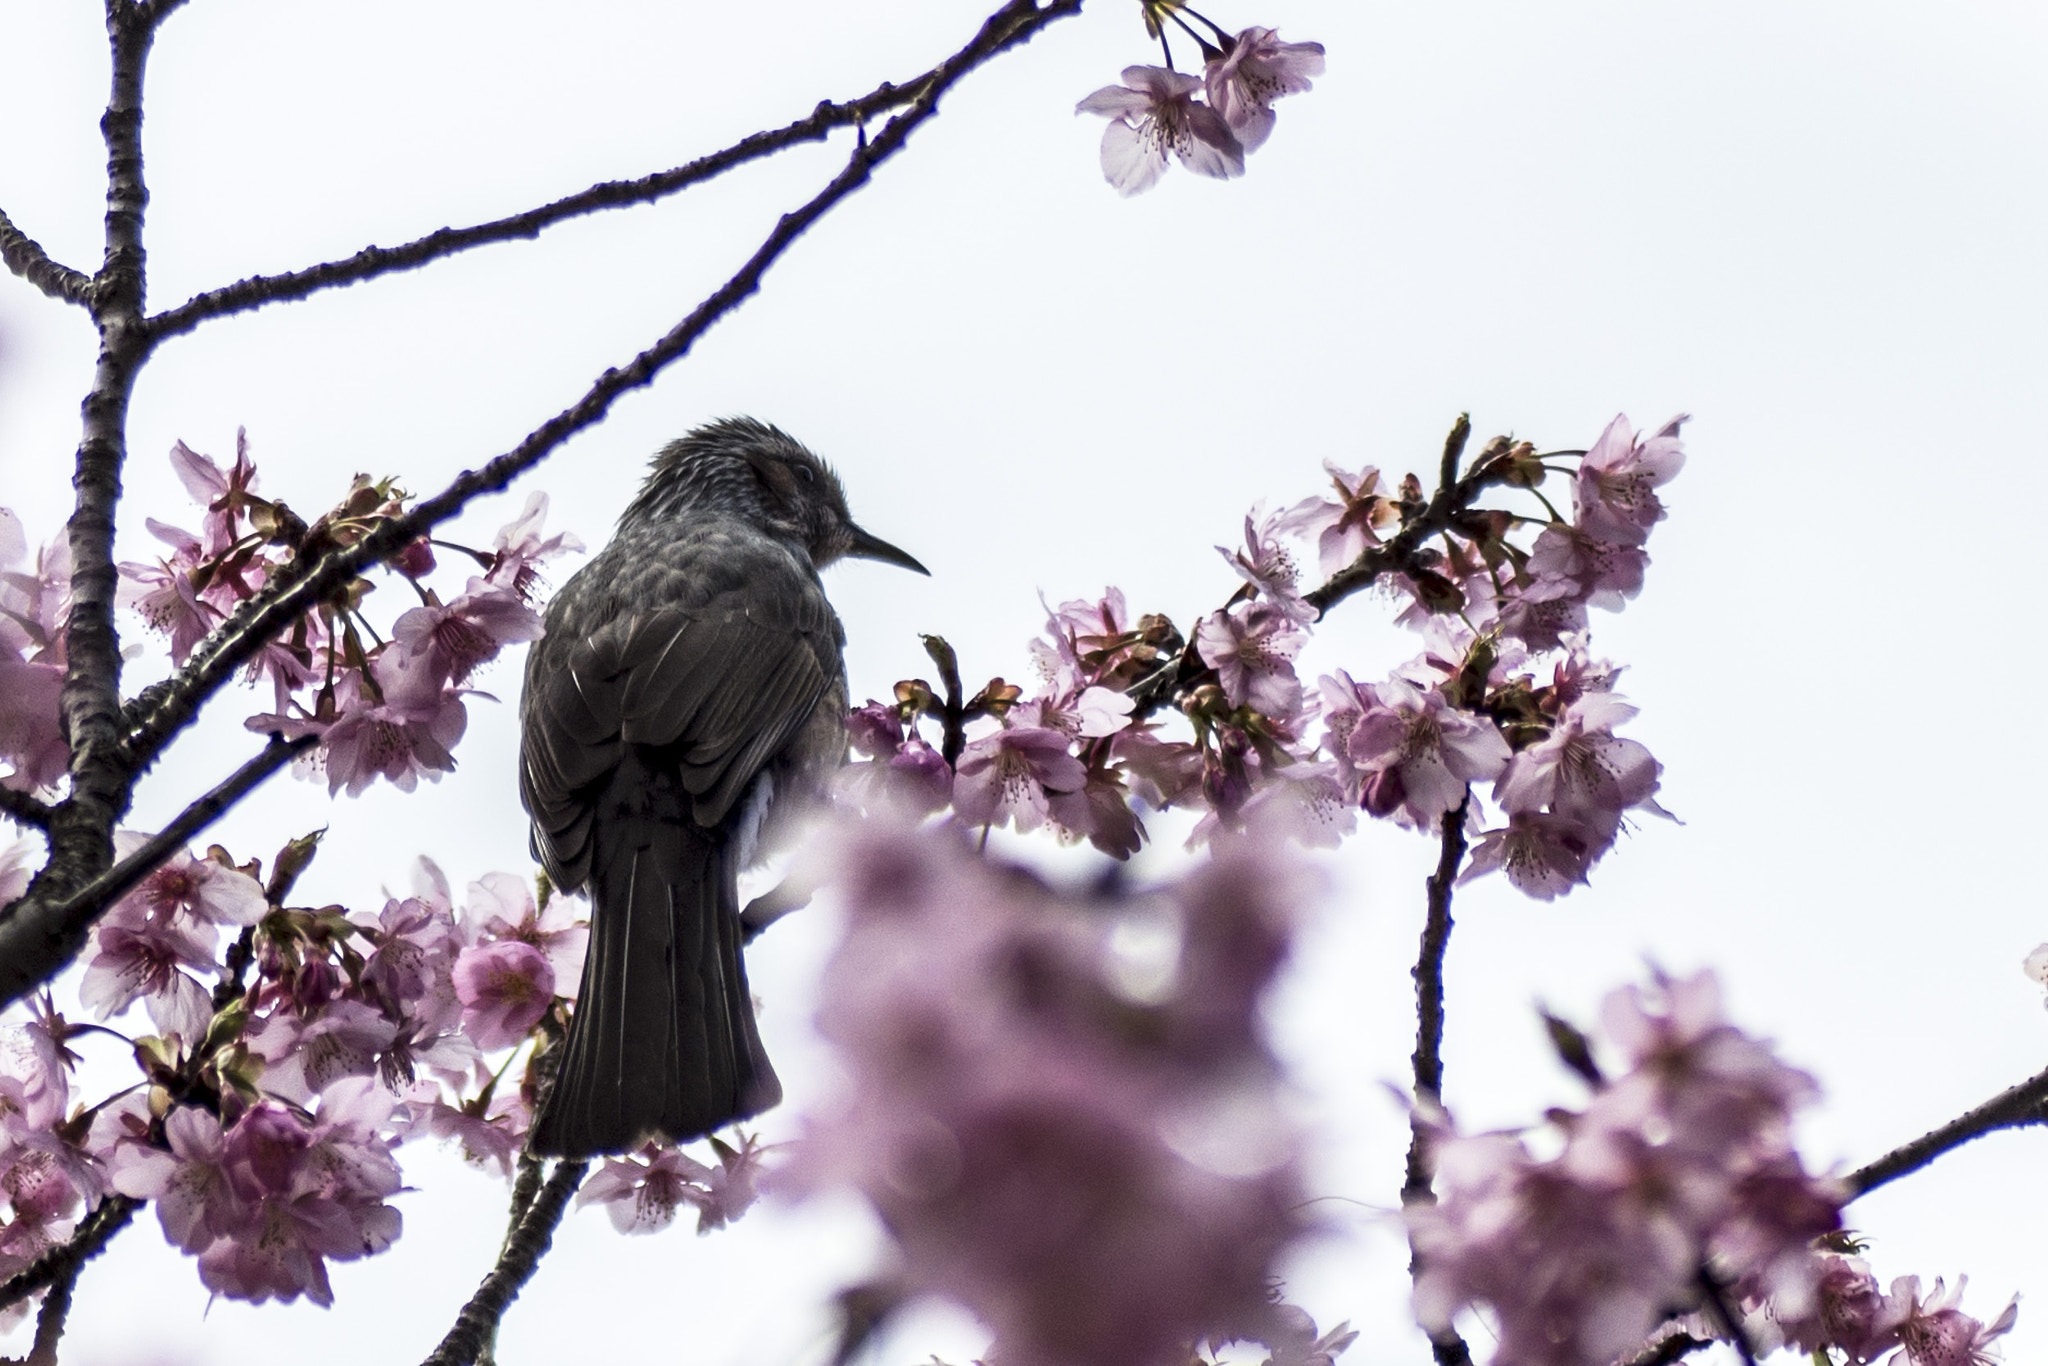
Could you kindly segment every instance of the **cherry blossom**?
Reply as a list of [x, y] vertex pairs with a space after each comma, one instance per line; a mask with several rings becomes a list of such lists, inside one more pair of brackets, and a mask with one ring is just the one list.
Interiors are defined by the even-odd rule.
[[1195, 631], [1196, 646], [1204, 662], [1215, 668], [1226, 698], [1235, 706], [1246, 706], [1269, 717], [1286, 721], [1301, 712], [1304, 692], [1291, 664], [1306, 639], [1299, 625], [1283, 609], [1260, 602], [1227, 612], [1219, 611], [1205, 617]]
[[1234, 177], [1244, 172], [1244, 147], [1220, 114], [1193, 98], [1204, 86], [1199, 78], [1158, 67], [1134, 66], [1123, 69], [1124, 86], [1107, 86], [1080, 100], [1076, 111], [1109, 116], [1100, 154], [1105, 177], [1118, 193], [1127, 197], [1151, 188], [1167, 168], [1169, 152], [1196, 174], [1217, 178]]
[[1654, 490], [1680, 473], [1685, 459], [1679, 432], [1687, 417], [1681, 414], [1646, 438], [1637, 439], [1625, 416], [1617, 416], [1581, 461], [1574, 487], [1576, 528], [1590, 539], [1622, 545], [1642, 545], [1652, 526], [1666, 515]]
[[971, 825], [1010, 825], [1025, 834], [1045, 823], [1050, 814], [1050, 794], [1078, 792], [1087, 782], [1087, 770], [1070, 752], [1066, 735], [1044, 727], [1008, 727], [967, 745], [957, 766], [953, 789], [954, 808]]
[[464, 1029], [479, 1047], [488, 1051], [519, 1043], [546, 1012], [554, 997], [555, 977], [546, 955], [532, 944], [515, 940], [504, 940], [491, 944], [463, 949], [453, 968], [454, 985], [464, 1008]]
[[[849, 929], [825, 976], [819, 1026], [840, 1050], [852, 1083], [840, 1108], [814, 1121], [796, 1164], [800, 1187], [849, 1181], [874, 1203], [898, 1243], [907, 1283], [968, 1305], [996, 1330], [995, 1356], [1017, 1363], [1181, 1363], [1195, 1337], [1259, 1323], [1270, 1261], [1297, 1231], [1296, 1139], [1269, 1102], [1278, 1069], [1258, 1032], [1258, 1006], [1287, 947], [1299, 885], [1264, 855], [1248, 848], [1210, 865], [1160, 899], [1064, 897], [1021, 870], [978, 859], [945, 833], [873, 824], [846, 829], [833, 865], [843, 870]], [[1130, 997], [1104, 948], [1115, 922], [1143, 911], [1182, 926], [1179, 955], [1163, 964], [1167, 987]]]
[[1225, 55], [1206, 64], [1205, 83], [1210, 105], [1220, 113], [1247, 153], [1257, 150], [1269, 137], [1276, 120], [1270, 105], [1277, 97], [1310, 91], [1313, 78], [1325, 70], [1325, 49], [1321, 43], [1279, 43], [1274, 29], [1254, 27], [1243, 30]]

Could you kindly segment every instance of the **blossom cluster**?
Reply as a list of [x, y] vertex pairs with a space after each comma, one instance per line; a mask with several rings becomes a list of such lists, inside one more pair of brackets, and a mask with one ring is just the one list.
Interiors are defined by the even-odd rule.
[[1303, 1230], [1297, 1136], [1278, 1102], [1279, 1069], [1259, 1030], [1259, 1006], [1286, 953], [1305, 888], [1283, 863], [1243, 848], [1218, 857], [1173, 886], [1144, 893], [1109, 885], [1063, 893], [1019, 867], [975, 854], [960, 831], [919, 829], [887, 817], [846, 827], [833, 854], [848, 923], [823, 977], [817, 1022], [849, 1074], [840, 1106], [813, 1116], [791, 1168], [799, 1185], [849, 1184], [866, 1195], [897, 1243], [902, 1287], [946, 1297], [974, 1311], [996, 1334], [991, 1357], [1016, 1366], [1179, 1366], [1202, 1337], [1287, 1341], [1305, 1355], [1342, 1350], [1278, 1311], [1266, 1293], [1277, 1255]]
[[[1104, 176], [1121, 195], [1132, 196], [1153, 187], [1167, 169], [1169, 153], [1195, 173], [1219, 179], [1243, 175], [1246, 156], [1266, 143], [1277, 120], [1271, 104], [1280, 97], [1308, 91], [1324, 69], [1325, 51], [1321, 43], [1282, 43], [1273, 29], [1253, 26], [1233, 36], [1180, 3], [1151, 2], [1146, 7], [1148, 30], [1165, 45], [1166, 66], [1133, 65], [1122, 72], [1123, 85], [1104, 87], [1080, 101], [1076, 111], [1108, 116], [1100, 153]], [[1205, 59], [1200, 77], [1175, 70], [1164, 25], [1171, 23], [1196, 44]], [[1188, 24], [1191, 17], [1205, 26], [1206, 34]]]
[[[1045, 637], [1032, 645], [1043, 688], [1031, 695], [999, 678], [965, 701], [918, 678], [898, 684], [893, 702], [870, 702], [852, 714], [851, 741], [862, 758], [846, 779], [857, 802], [881, 789], [974, 826], [1047, 827], [1125, 858], [1147, 838], [1140, 810], [1190, 806], [1203, 812], [1195, 840], [1256, 820], [1284, 823], [1305, 842], [1331, 845], [1353, 828], [1358, 810], [1427, 831], [1461, 819], [1476, 841], [1468, 878], [1499, 870], [1527, 894], [1548, 900], [1583, 882], [1635, 812], [1658, 813], [1659, 766], [1644, 745], [1615, 733], [1637, 710], [1614, 690], [1620, 670], [1590, 652], [1589, 608], [1618, 609], [1642, 587], [1649, 531], [1665, 513], [1657, 492], [1683, 465], [1678, 419], [1643, 435], [1618, 416], [1588, 451], [1538, 455], [1531, 445], [1496, 438], [1446, 497], [1467, 499], [1439, 515], [1413, 475], [1385, 490], [1378, 471], [1329, 469], [1333, 494], [1246, 518], [1243, 548], [1218, 548], [1241, 584], [1226, 606], [1200, 619], [1189, 642], [1166, 616], [1132, 614], [1120, 590], [1051, 609]], [[1320, 613], [1302, 586], [1300, 564], [1311, 548], [1325, 576], [1384, 555], [1383, 587], [1402, 604], [1397, 620], [1421, 633], [1423, 652], [1381, 682], [1359, 682], [1342, 669], [1306, 685], [1294, 666]], [[1139, 704], [1167, 675], [1192, 738], [1175, 738]], [[1469, 506], [1482, 489], [1525, 489], [1543, 515]], [[1561, 468], [1572, 480], [1572, 516], [1555, 512], [1538, 487]], [[1431, 516], [1442, 516], [1441, 547], [1395, 544]], [[1487, 783], [1499, 817], [1489, 829], [1473, 785]], [[949, 649], [932, 643], [945, 673], [955, 670]], [[944, 729], [936, 748], [925, 728]]]
[[1716, 976], [1705, 971], [1686, 980], [1658, 974], [1649, 991], [1633, 985], [1609, 994], [1602, 1007], [1603, 1030], [1627, 1068], [1604, 1076], [1586, 1039], [1553, 1020], [1566, 1059], [1594, 1088], [1583, 1111], [1550, 1111], [1554, 1153], [1539, 1158], [1520, 1133], [1461, 1134], [1444, 1114], [1418, 1116], [1435, 1172], [1436, 1200], [1412, 1203], [1405, 1212], [1419, 1265], [1413, 1301], [1419, 1322], [1435, 1333], [1449, 1330], [1458, 1311], [1484, 1305], [1497, 1325], [1499, 1366], [1599, 1366], [1636, 1354], [1660, 1323], [1681, 1314], [1692, 1331], [1727, 1337], [1739, 1322], [1751, 1348], [1831, 1349], [1860, 1364], [1897, 1349], [1901, 1366], [1972, 1366], [2013, 1321], [2014, 1309], [1988, 1328], [1955, 1308], [1960, 1294], [1921, 1296], [1917, 1278], [1904, 1278], [1884, 1297], [1840, 1230], [1840, 1208], [1849, 1191], [1835, 1179], [1807, 1172], [1790, 1140], [1793, 1113], [1818, 1095], [1812, 1078], [1724, 1019]]
[[[435, 545], [423, 538], [408, 545], [388, 566], [416, 589], [421, 604], [397, 616], [386, 639], [371, 626], [362, 609], [373, 583], [363, 578], [265, 646], [250, 664], [249, 677], [270, 681], [274, 706], [245, 723], [258, 733], [319, 737], [321, 744], [300, 763], [301, 773], [324, 772], [331, 790], [358, 795], [380, 777], [406, 791], [453, 768], [452, 750], [466, 729], [465, 685], [505, 644], [536, 639], [543, 627], [532, 606], [542, 559], [582, 545], [571, 535], [542, 536], [547, 497], [536, 492], [518, 519], [499, 530], [490, 551], [466, 551], [479, 570], [450, 601], [422, 582], [436, 568]], [[245, 434], [238, 434], [236, 457], [228, 468], [178, 442], [169, 458], [183, 485], [204, 510], [198, 533], [148, 518], [148, 529], [169, 551], [154, 561], [122, 563], [122, 601], [168, 638], [172, 664], [183, 665], [194, 648], [293, 558], [352, 543], [404, 510], [404, 496], [389, 482], [359, 476], [338, 506], [308, 526], [283, 503], [263, 498]]]
[[1792, 1113], [1818, 1094], [1813, 1080], [1722, 1019], [1717, 981], [1707, 971], [1685, 981], [1659, 976], [1652, 991], [1626, 987], [1605, 999], [1602, 1023], [1628, 1064], [1626, 1072], [1604, 1079], [1582, 1052], [1579, 1065], [1596, 1083], [1591, 1103], [1581, 1112], [1552, 1112], [1563, 1146], [1553, 1157], [1537, 1158], [1519, 1134], [1460, 1135], [1445, 1117], [1423, 1117], [1438, 1200], [1410, 1205], [1407, 1214], [1419, 1266], [1415, 1292], [1416, 1316], [1431, 1331], [1447, 1331], [1456, 1312], [1475, 1303], [1489, 1306], [1498, 1324], [1497, 1362], [1526, 1366], [1591, 1366], [1621, 1357], [1670, 1314], [1699, 1305], [1703, 1283], [1756, 1285], [1784, 1304], [1810, 1302], [1815, 1291], [1812, 1240], [1837, 1229], [1844, 1191], [1834, 1180], [1807, 1174], [1789, 1140]]
[[[402, 1186], [393, 1150], [412, 1138], [456, 1139], [471, 1160], [509, 1173], [532, 1119], [532, 1040], [547, 1038], [579, 977], [588, 932], [572, 899], [550, 894], [541, 905], [523, 879], [497, 872], [472, 883], [459, 911], [439, 870], [422, 859], [412, 896], [390, 898], [378, 913], [282, 904], [318, 846], [311, 836], [279, 852], [266, 885], [259, 863], [236, 866], [222, 849], [174, 854], [103, 917], [88, 948], [80, 999], [104, 1021], [143, 1005], [157, 1033], [129, 1040], [144, 1083], [90, 1108], [73, 1105], [69, 1040], [100, 1027], [71, 1025], [47, 1003], [0, 1048], [0, 1190], [12, 1201], [0, 1240], [0, 1274], [8, 1274], [67, 1234], [71, 1217], [109, 1191], [153, 1201], [168, 1240], [196, 1258], [202, 1281], [215, 1292], [239, 1299], [332, 1299], [325, 1263], [381, 1251], [399, 1234], [399, 1214], [385, 1202]], [[0, 895], [16, 894], [21, 877], [0, 873]], [[116, 836], [123, 854], [142, 841], [125, 830]]]

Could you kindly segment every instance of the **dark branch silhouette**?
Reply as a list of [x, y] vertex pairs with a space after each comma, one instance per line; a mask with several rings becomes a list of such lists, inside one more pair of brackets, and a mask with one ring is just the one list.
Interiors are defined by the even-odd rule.
[[1852, 1173], [1845, 1181], [1855, 1195], [1861, 1195], [1926, 1166], [1943, 1154], [1974, 1139], [2000, 1129], [2048, 1123], [2048, 1069], [1918, 1138], [1901, 1146]]
[[0, 813], [22, 825], [47, 829], [50, 820], [52, 808], [32, 795], [0, 786]]
[[45, 1252], [27, 1267], [0, 1285], [0, 1309], [10, 1306], [43, 1289], [75, 1276], [79, 1268], [99, 1252], [113, 1236], [127, 1226], [145, 1202], [120, 1195], [109, 1195], [82, 1221], [66, 1242]]
[[4, 211], [0, 211], [0, 257], [11, 271], [53, 299], [84, 306], [91, 301], [92, 277], [53, 260], [38, 243], [22, 232]]
[[537, 238], [547, 227], [604, 210], [650, 204], [738, 167], [806, 142], [821, 141], [837, 128], [862, 126], [886, 112], [913, 102], [936, 73], [930, 71], [900, 86], [887, 82], [853, 101], [821, 101], [810, 115], [782, 127], [753, 134], [730, 146], [677, 167], [630, 180], [601, 182], [563, 198], [495, 220], [459, 228], [447, 227], [395, 247], [369, 246], [347, 258], [275, 276], [254, 276], [202, 294], [148, 320], [153, 340], [189, 332], [204, 321], [423, 266], [479, 246]]
[[525, 1211], [497, 1263], [459, 1315], [455, 1324], [423, 1366], [472, 1366], [494, 1333], [506, 1309], [531, 1277], [551, 1243], [552, 1236], [587, 1169], [587, 1161], [560, 1161]]

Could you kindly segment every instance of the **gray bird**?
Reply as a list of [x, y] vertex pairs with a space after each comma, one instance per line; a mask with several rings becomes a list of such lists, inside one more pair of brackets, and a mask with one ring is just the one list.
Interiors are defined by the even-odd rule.
[[522, 710], [521, 793], [532, 820], [532, 849], [559, 888], [588, 891], [593, 907], [588, 955], [557, 1076], [529, 1139], [534, 1153], [574, 1157], [629, 1151], [647, 1141], [691, 1139], [775, 1105], [782, 1091], [758, 1036], [744, 968], [737, 876], [811, 804], [845, 752], [844, 635], [817, 572], [842, 557], [872, 558], [927, 573], [915, 559], [852, 523], [840, 481], [822, 461], [783, 432], [749, 418], [716, 421], [663, 448], [609, 545], [566, 583], [546, 611], [546, 633], [529, 654]]

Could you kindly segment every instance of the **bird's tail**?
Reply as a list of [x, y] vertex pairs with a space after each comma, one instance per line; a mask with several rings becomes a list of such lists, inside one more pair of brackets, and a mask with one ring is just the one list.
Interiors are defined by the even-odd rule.
[[781, 1099], [781, 1088], [759, 1039], [742, 959], [736, 869], [729, 839], [686, 821], [627, 817], [601, 824], [591, 872], [592, 925], [581, 988], [556, 1077], [528, 1143], [536, 1154], [577, 1157], [632, 1151], [648, 1141], [687, 1140], [771, 1107]]

